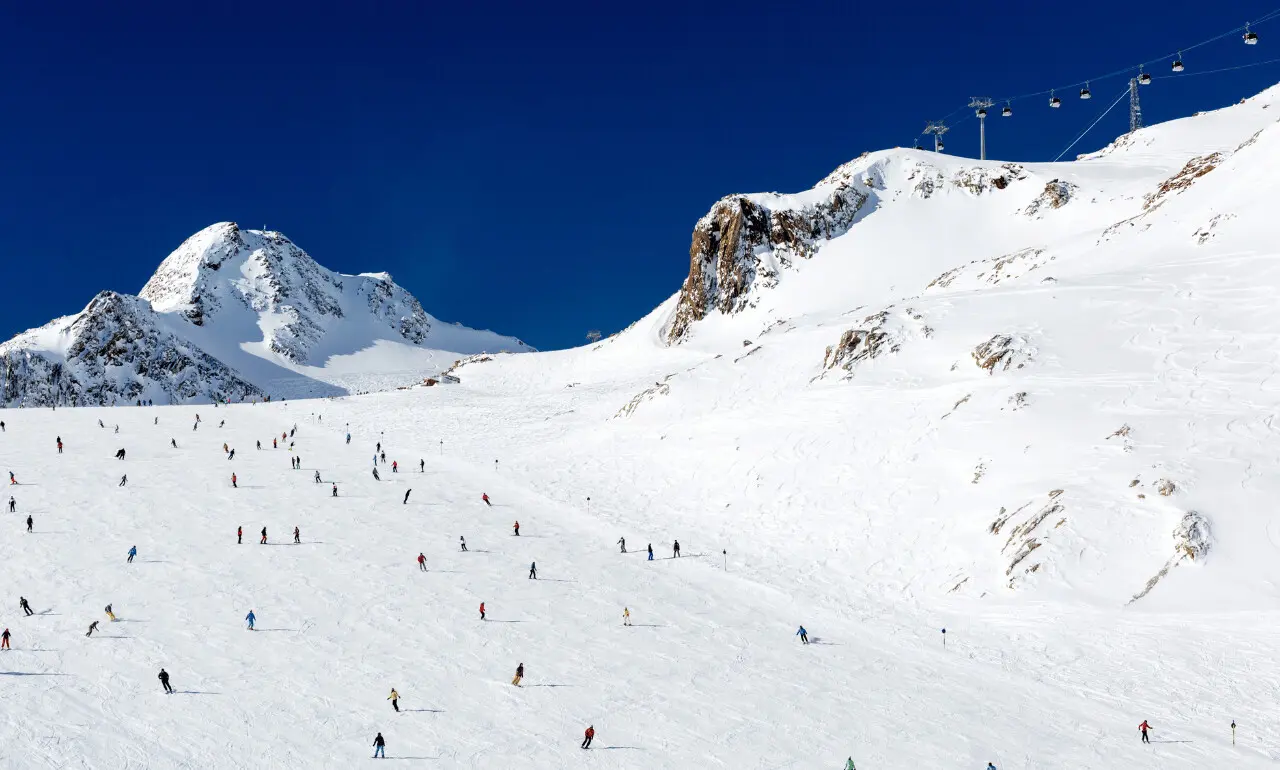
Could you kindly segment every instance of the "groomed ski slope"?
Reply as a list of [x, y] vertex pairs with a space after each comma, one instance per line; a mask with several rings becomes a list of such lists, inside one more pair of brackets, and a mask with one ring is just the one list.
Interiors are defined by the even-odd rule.
[[[749, 549], [775, 552], [801, 574], [758, 572], [701, 535], [700, 511], [679, 509], [679, 490], [665, 490], [643, 507], [644, 477], [567, 468], [557, 485], [579, 484], [580, 506], [553, 501], [504, 454], [536, 435], [514, 399], [440, 388], [331, 401], [204, 407], [8, 410], [0, 455], [17, 477], [17, 514], [5, 512], [0, 557], [6, 579], [0, 621], [13, 631], [12, 650], [0, 654], [0, 763], [7, 767], [349, 767], [367, 761], [375, 732], [386, 736], [388, 758], [428, 767], [559, 768], [838, 767], [852, 754], [860, 768], [1083, 768], [1270, 767], [1277, 756], [1274, 613], [1140, 615], [1058, 605], [931, 608], [906, 596], [875, 595], [835, 544], [817, 550], [797, 519]], [[269, 442], [296, 424], [301, 470]], [[377, 483], [368, 470], [380, 435], [389, 461]], [[572, 448], [548, 442], [539, 450], [548, 464], [573, 457]], [[1135, 725], [1151, 719], [1155, 745], [1140, 746]], [[314, 469], [339, 484], [340, 498], [312, 481]], [[167, 668], [178, 694], [165, 697], [155, 675]], [[588, 723], [598, 731], [592, 751], [577, 748]], [[804, 648], [793, 635], [802, 622], [816, 643]], [[17, 596], [26, 596], [38, 615], [22, 618]], [[524, 688], [509, 683], [520, 662], [527, 666]], [[404, 713], [394, 714], [386, 697], [396, 687]], [[1243, 727], [1233, 748], [1227, 726], [1233, 718]], [[685, 556], [670, 560], [671, 539], [679, 537]], [[247, 632], [242, 618], [253, 609], [259, 630]], [[639, 552], [651, 541], [659, 560], [649, 563]], [[112, 603], [120, 622], [105, 623], [105, 604]], [[622, 627], [622, 607], [630, 607], [635, 627]], [[427, 554], [429, 573], [417, 571], [418, 551]], [[92, 639], [83, 635], [94, 619], [104, 621]], [[256, 543], [265, 524], [271, 544]], [[526, 578], [536, 559], [540, 580]]]

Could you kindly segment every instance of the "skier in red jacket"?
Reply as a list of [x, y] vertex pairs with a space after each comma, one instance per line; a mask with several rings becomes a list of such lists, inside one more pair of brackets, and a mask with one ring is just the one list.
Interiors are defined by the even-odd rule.
[[1147, 731], [1151, 729], [1146, 719], [1138, 726], [1141, 734], [1141, 739], [1143, 743], [1150, 743]]
[[482, 500], [486, 505], [491, 507], [491, 503], [487, 493], [482, 493]]
[[420, 553], [418, 557], [417, 556], [417, 561], [419, 565], [421, 571], [426, 571], [425, 561], [426, 561], [424, 553]]
[[593, 725], [586, 728], [584, 740], [581, 746], [582, 749], [589, 749], [595, 733]]
[[485, 603], [481, 601], [479, 609], [481, 619], [485, 621]]

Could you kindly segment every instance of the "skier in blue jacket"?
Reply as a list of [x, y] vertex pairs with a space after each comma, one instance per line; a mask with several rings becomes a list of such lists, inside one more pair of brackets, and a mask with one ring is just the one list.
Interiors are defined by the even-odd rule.
[[800, 637], [804, 645], [805, 644], [809, 644], [809, 641], [806, 629], [802, 626], [800, 626], [796, 634], [796, 635]]
[[254, 626], [256, 618], [254, 613], [251, 609], [246, 618], [245, 618], [248, 624], [248, 630], [254, 630]]
[[137, 554], [137, 550], [136, 545], [130, 548], [128, 555], [127, 562], [131, 563]]

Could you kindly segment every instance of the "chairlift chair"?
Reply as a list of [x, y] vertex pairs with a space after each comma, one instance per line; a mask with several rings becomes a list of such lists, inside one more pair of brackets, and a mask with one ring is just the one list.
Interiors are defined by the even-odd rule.
[[1152, 83], [1152, 79], [1149, 73], [1143, 71], [1143, 68], [1140, 68], [1140, 73], [1137, 79], [1140, 85], [1148, 85]]
[[1171, 68], [1173, 72], [1180, 72], [1184, 71], [1184, 67], [1183, 63], [1181, 59], [1181, 53], [1179, 52], [1178, 58], [1173, 62]]
[[1013, 115], [1013, 112], [1010, 106], [1006, 104], [1001, 113], [1002, 117], [1009, 117]]
[[1061, 104], [1061, 100], [1053, 94], [1053, 91], [1051, 91], [1051, 98], [1048, 105], [1052, 108], [1060, 108]]
[[984, 118], [987, 116], [987, 112], [985, 108], [979, 108], [976, 112], [976, 116], [979, 118]]
[[1087, 100], [1092, 98], [1091, 92], [1089, 88], [1088, 89], [1088, 82], [1085, 87], [1080, 90], [1080, 99]]
[[1246, 30], [1243, 36], [1243, 42], [1247, 45], [1256, 45], [1258, 41], [1258, 35], [1250, 30], [1248, 24], [1246, 24]]
[[939, 140], [936, 145], [936, 149], [938, 152], [942, 152], [945, 148], [945, 147], [944, 143], [940, 140]]

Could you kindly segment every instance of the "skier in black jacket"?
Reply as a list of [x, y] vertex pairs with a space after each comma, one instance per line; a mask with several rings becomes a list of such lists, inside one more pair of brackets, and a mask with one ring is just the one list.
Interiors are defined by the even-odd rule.
[[174, 691], [169, 682], [169, 674], [162, 668], [159, 673], [158, 677], [162, 684], [166, 693], [171, 695]]

